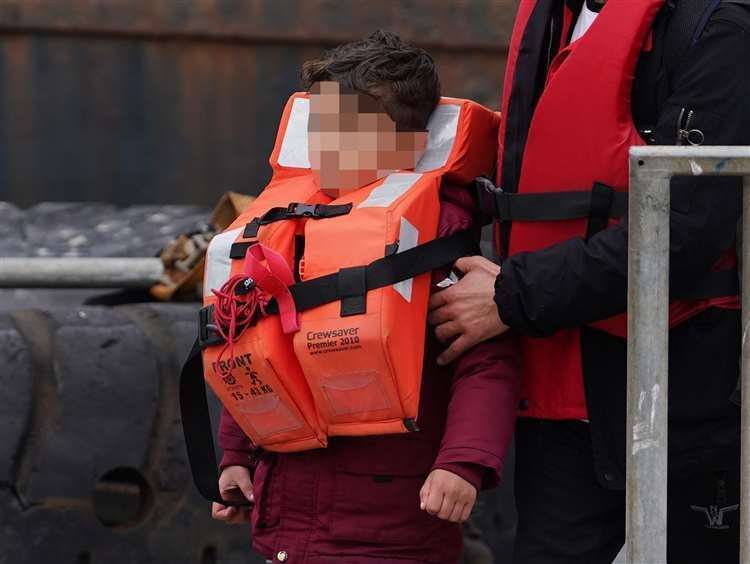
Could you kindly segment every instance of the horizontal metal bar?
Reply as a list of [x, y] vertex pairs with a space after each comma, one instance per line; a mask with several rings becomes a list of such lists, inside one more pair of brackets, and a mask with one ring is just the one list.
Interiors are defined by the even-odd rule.
[[697, 147], [667, 146], [643, 146], [630, 148], [631, 163], [643, 174], [665, 177], [674, 175], [703, 176], [727, 175], [734, 176], [744, 176], [750, 174], [750, 147], [708, 146]]
[[160, 259], [156, 258], [12, 258], [2, 257], [0, 261], [0, 287], [11, 288], [148, 288], [161, 280], [165, 270]]

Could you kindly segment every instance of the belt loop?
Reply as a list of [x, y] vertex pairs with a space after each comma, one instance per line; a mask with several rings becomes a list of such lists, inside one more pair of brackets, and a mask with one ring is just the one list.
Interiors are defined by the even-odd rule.
[[366, 266], [343, 268], [339, 271], [337, 280], [338, 284], [339, 295], [342, 296], [341, 301], [341, 317], [356, 315], [366, 313], [366, 297], [367, 292], [366, 275]]
[[247, 223], [245, 229], [243, 233], [243, 238], [249, 239], [257, 237], [260, 225], [260, 220], [256, 216], [251, 222]]
[[511, 210], [512, 194], [502, 192], [500, 189], [495, 193], [496, 213], [496, 217], [499, 222], [512, 221], [512, 212]]
[[614, 191], [611, 187], [599, 182], [595, 182], [592, 188], [587, 230], [585, 239], [588, 241], [592, 236], [608, 227], [610, 212], [612, 205], [614, 195]]

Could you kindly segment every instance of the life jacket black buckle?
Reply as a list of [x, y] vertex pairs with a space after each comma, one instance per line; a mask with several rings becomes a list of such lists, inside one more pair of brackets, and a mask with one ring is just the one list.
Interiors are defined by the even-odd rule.
[[211, 346], [223, 343], [224, 339], [219, 334], [213, 320], [214, 305], [202, 308], [199, 312], [199, 345], [201, 349]]
[[287, 208], [287, 212], [290, 216], [301, 217], [317, 217], [319, 213], [319, 204], [290, 203]]
[[482, 214], [492, 219], [502, 219], [508, 215], [508, 209], [501, 209], [502, 204], [508, 205], [502, 198], [503, 190], [495, 185], [490, 179], [482, 176], [476, 178], [474, 182], [478, 203], [478, 208]]
[[254, 279], [249, 277], [244, 280], [242, 284], [238, 285], [235, 290], [235, 295], [245, 295], [252, 291], [255, 287], [256, 283]]

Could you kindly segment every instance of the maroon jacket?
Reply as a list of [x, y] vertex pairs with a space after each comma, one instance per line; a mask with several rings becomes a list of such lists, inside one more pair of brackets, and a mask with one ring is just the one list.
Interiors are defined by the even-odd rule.
[[[255, 450], [227, 410], [223, 410], [218, 440], [224, 452], [221, 466], [244, 465], [254, 470], [253, 481], [256, 502], [252, 512], [253, 547], [274, 562], [321, 564], [330, 562], [407, 564], [411, 562], [456, 563], [462, 550], [460, 525], [441, 520], [419, 509], [419, 491], [431, 469], [441, 468], [459, 475], [477, 487], [491, 487], [499, 481], [504, 458], [513, 432], [518, 401], [520, 373], [515, 335], [508, 335], [476, 346], [450, 367], [440, 367], [434, 362], [440, 348], [431, 336], [427, 342], [418, 423], [421, 431], [407, 434], [363, 437], [332, 437], [327, 448], [296, 453], [277, 454]], [[472, 228], [472, 202], [467, 191], [444, 188], [441, 193], [442, 202], [439, 235], [444, 236], [461, 229]]]

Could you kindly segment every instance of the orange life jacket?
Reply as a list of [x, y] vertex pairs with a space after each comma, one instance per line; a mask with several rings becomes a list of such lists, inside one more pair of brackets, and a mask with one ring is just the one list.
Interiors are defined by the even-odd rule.
[[[414, 171], [397, 172], [334, 200], [320, 191], [309, 168], [307, 149], [308, 95], [295, 93], [286, 106], [271, 159], [274, 177], [262, 193], [234, 223], [212, 240], [207, 253], [202, 321], [202, 350], [204, 378], [253, 443], [271, 451], [297, 451], [326, 446], [328, 436], [397, 433], [416, 430], [431, 271], [477, 250], [475, 241], [466, 233], [436, 239], [440, 208], [439, 191], [442, 182], [468, 186], [476, 176], [491, 171], [496, 157], [498, 114], [467, 100], [443, 98], [429, 121], [427, 150]], [[244, 314], [249, 321], [242, 332], [226, 325], [232, 318], [241, 321]], [[256, 305], [254, 315], [246, 304], [243, 300]]]

